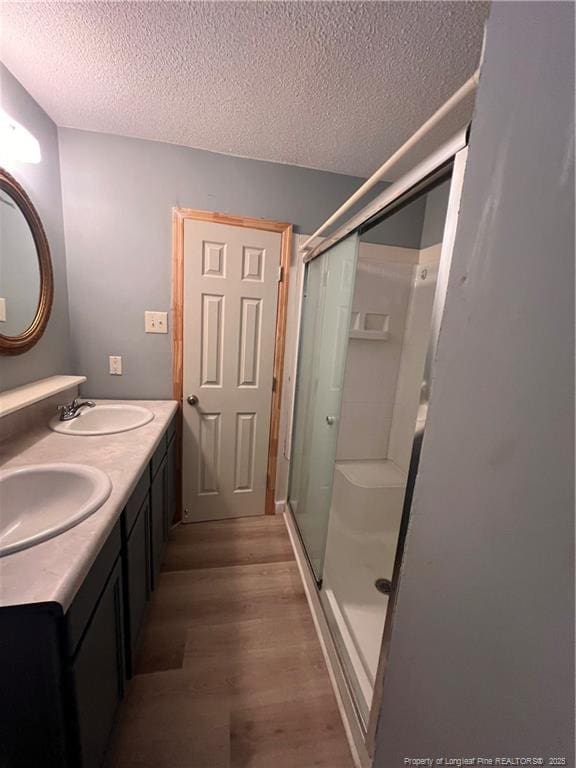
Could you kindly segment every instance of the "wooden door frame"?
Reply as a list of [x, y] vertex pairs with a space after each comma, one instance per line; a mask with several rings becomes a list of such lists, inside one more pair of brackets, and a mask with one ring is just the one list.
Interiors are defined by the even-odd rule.
[[278, 454], [278, 444], [287, 316], [289, 274], [292, 246], [293, 227], [290, 223], [239, 216], [188, 208], [174, 207], [172, 211], [172, 359], [173, 397], [179, 402], [178, 459], [177, 467], [178, 483], [178, 503], [177, 519], [181, 520], [183, 516], [182, 493], [182, 457], [183, 352], [184, 264], [184, 224], [186, 220], [202, 221], [279, 233], [281, 237], [281, 248], [280, 259], [281, 273], [278, 285], [278, 298], [276, 319], [271, 412], [268, 455], [265, 511], [267, 515], [275, 514], [275, 491]]

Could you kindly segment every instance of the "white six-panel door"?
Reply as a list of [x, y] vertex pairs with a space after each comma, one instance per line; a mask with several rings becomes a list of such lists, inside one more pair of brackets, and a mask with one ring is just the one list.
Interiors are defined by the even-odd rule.
[[183, 501], [185, 522], [264, 514], [265, 503], [281, 238], [278, 233], [186, 219], [184, 229], [183, 383]]

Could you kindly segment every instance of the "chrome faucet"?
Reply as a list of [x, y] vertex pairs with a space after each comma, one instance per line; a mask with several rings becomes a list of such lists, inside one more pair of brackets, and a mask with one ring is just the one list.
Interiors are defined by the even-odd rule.
[[89, 400], [82, 401], [76, 398], [70, 403], [57, 406], [60, 421], [65, 421], [73, 419], [79, 416], [81, 409], [85, 406], [92, 408], [96, 405], [93, 401]]

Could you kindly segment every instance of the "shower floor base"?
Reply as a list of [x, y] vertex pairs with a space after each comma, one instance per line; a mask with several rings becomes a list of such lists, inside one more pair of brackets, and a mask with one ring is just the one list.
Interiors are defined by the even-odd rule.
[[388, 598], [382, 595], [377, 603], [370, 605], [340, 605], [329, 584], [324, 584], [321, 592], [321, 596], [327, 612], [327, 618], [345, 664], [351, 667], [349, 679], [355, 690], [358, 705], [363, 717], [367, 721], [372, 699]]
[[331, 628], [342, 657], [348, 669], [349, 684], [356, 694], [358, 708], [366, 719], [376, 676], [389, 597], [377, 589], [378, 579], [392, 579], [395, 552], [401, 517], [406, 478], [401, 469], [390, 460], [339, 462], [335, 465], [333, 492], [328, 525], [323, 573], [323, 590], [326, 594], [325, 606], [331, 615]]

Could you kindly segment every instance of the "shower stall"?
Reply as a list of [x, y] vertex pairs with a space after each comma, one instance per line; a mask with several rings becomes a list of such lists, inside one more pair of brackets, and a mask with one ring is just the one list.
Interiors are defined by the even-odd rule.
[[452, 212], [457, 210], [465, 151], [463, 139], [398, 182], [306, 256], [300, 324], [287, 512], [297, 536], [303, 561], [333, 643], [357, 723], [368, 742], [375, 725], [371, 717], [374, 695], [381, 687], [391, 615], [417, 474], [431, 387], [434, 356], [442, 314], [453, 239]]

